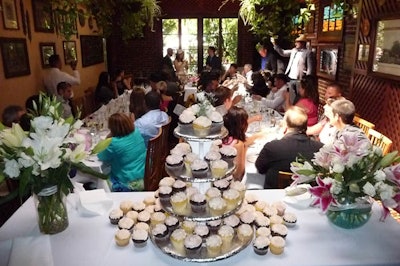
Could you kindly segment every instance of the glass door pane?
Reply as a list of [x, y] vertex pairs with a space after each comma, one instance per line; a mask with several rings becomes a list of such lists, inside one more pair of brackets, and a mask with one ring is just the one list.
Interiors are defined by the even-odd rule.
[[167, 54], [167, 49], [170, 48], [174, 49], [176, 53], [176, 49], [177, 50], [179, 46], [179, 42], [178, 19], [163, 19], [162, 22], [163, 42], [163, 56]]
[[197, 66], [198, 56], [198, 49], [197, 26], [197, 19], [181, 19], [181, 49], [183, 49], [185, 53], [185, 58], [188, 62], [189, 66], [188, 73], [191, 74], [198, 72]]

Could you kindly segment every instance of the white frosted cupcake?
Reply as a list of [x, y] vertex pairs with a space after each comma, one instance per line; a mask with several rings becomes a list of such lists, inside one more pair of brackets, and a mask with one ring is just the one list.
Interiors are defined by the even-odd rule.
[[146, 230], [142, 229], [134, 229], [132, 235], [132, 240], [136, 248], [137, 247], [144, 247], [147, 243], [148, 237], [148, 233]]
[[222, 196], [225, 201], [226, 201], [227, 205], [227, 209], [232, 210], [237, 207], [238, 204], [240, 200], [240, 195], [238, 191], [234, 189], [230, 189], [223, 191]]
[[256, 232], [256, 236], [264, 236], [269, 238], [271, 236], [271, 232], [269, 228], [265, 227], [261, 227], [257, 228]]
[[182, 255], [185, 254], [184, 243], [185, 237], [186, 239], [187, 233], [182, 229], [177, 229], [173, 231], [170, 237], [170, 241], [175, 250]]
[[168, 186], [172, 187], [173, 183], [175, 182], [175, 178], [171, 177], [164, 177], [160, 180], [159, 185], [159, 187], [164, 186]]
[[146, 206], [153, 205], [154, 205], [156, 200], [154, 196], [155, 195], [152, 195], [145, 197], [143, 201], [143, 202]]
[[220, 216], [224, 214], [227, 207], [225, 200], [220, 197], [215, 197], [211, 199], [210, 199], [208, 203], [210, 214], [214, 216]]
[[137, 222], [138, 212], [134, 211], [130, 211], [126, 214], [126, 218], [127, 217], [133, 220], [135, 224]]
[[269, 217], [271, 226], [275, 224], [283, 224], [283, 219], [282, 217], [277, 215], [272, 215], [274, 216]]
[[247, 243], [249, 240], [253, 238], [253, 230], [252, 226], [251, 226], [247, 224], [240, 224], [237, 230], [237, 236], [240, 242], [241, 241], [243, 243]]
[[244, 199], [246, 191], [246, 187], [245, 184], [244, 184], [239, 181], [235, 181], [231, 183], [230, 188], [237, 190], [240, 194], [240, 196], [243, 200]]
[[200, 256], [200, 252], [202, 244], [202, 239], [200, 236], [196, 235], [187, 235], [184, 241], [184, 246], [185, 248], [187, 257], [196, 258]]
[[166, 218], [164, 222], [167, 227], [169, 231], [170, 232], [174, 231], [179, 225], [179, 219], [174, 216], [170, 216], [166, 217]]
[[155, 212], [151, 214], [151, 219], [150, 217], [151, 225], [154, 226], [157, 224], [164, 223], [166, 218], [166, 215], [164, 213], [160, 212]]
[[209, 220], [206, 224], [209, 228], [212, 233], [217, 233], [222, 223], [223, 222], [219, 219], [216, 220], [210, 221]]
[[270, 225], [270, 221], [268, 217], [262, 216], [258, 216], [257, 218], [256, 216], [255, 222], [254, 222], [257, 228], [260, 227], [269, 227]]
[[159, 196], [160, 202], [164, 202], [163, 203], [169, 202], [172, 195], [172, 187], [170, 186], [160, 186], [159, 189]]
[[283, 218], [284, 222], [287, 225], [285, 226], [291, 227], [295, 226], [296, 222], [297, 222], [297, 218], [295, 214], [287, 212], [286, 212], [282, 218]]
[[274, 236], [279, 236], [283, 238], [287, 238], [286, 237], [288, 233], [288, 230], [286, 226], [282, 224], [273, 224], [271, 227], [271, 235]]
[[[183, 158], [181, 155], [171, 154], [166, 157], [166, 168], [174, 173], [174, 174], [182, 170], [182, 169], [184, 165]], [[172, 174], [171, 172], [170, 174]]]
[[193, 121], [193, 129], [196, 136], [201, 137], [206, 137], [210, 132], [212, 121], [208, 118], [204, 116], [200, 116]]
[[258, 196], [252, 193], [246, 193], [245, 195], [245, 199], [248, 204], [253, 204], [253, 205], [257, 203], [258, 201]]
[[221, 197], [221, 191], [218, 189], [214, 187], [210, 187], [212, 188], [207, 189], [206, 194], [205, 193], [207, 200], [208, 201], [209, 201], [213, 198], [217, 197]]
[[212, 176], [216, 178], [221, 178], [226, 176], [228, 169], [228, 164], [226, 161], [222, 160], [215, 160], [210, 163]]
[[191, 152], [191, 147], [188, 143], [184, 142], [180, 142], [172, 149], [170, 153], [173, 154], [177, 154], [185, 156], [186, 155]]
[[186, 188], [187, 188], [187, 184], [183, 181], [181, 180], [177, 180], [173, 183], [172, 188], [173, 193], [184, 192], [185, 192]]
[[279, 255], [283, 253], [285, 245], [285, 241], [282, 237], [278, 236], [275, 236], [270, 239], [270, 250], [272, 254]]
[[276, 208], [272, 206], [268, 206], [266, 207], [261, 211], [263, 212], [265, 216], [270, 217], [271, 217], [278, 214], [278, 212]]
[[151, 233], [154, 237], [155, 241], [156, 241], [160, 244], [164, 244], [167, 242], [168, 238], [168, 229], [165, 224], [156, 224], [153, 228]]
[[220, 179], [213, 182], [212, 186], [220, 190], [220, 191], [224, 191], [228, 189], [230, 185], [230, 183], [225, 177], [224, 179]]
[[233, 161], [237, 155], [237, 151], [236, 148], [233, 147], [228, 145], [223, 145], [219, 150], [222, 156], [222, 159], [226, 161], [231, 165], [233, 164]]
[[180, 192], [173, 194], [170, 199], [171, 205], [175, 213], [179, 215], [183, 215], [187, 213], [187, 208], [188, 200], [186, 194], [183, 192]]
[[114, 209], [110, 212], [109, 217], [110, 223], [115, 225], [118, 224], [119, 220], [123, 218], [123, 214], [124, 215], [122, 210], [118, 208], [119, 209]]
[[129, 200], [125, 200], [120, 203], [120, 208], [123, 212], [124, 215], [128, 212], [132, 210], [133, 202]]
[[115, 234], [115, 238], [114, 236], [117, 245], [120, 246], [125, 246], [129, 244], [129, 241], [131, 236], [131, 232], [129, 230], [123, 229], [119, 229]]
[[182, 229], [184, 229], [187, 234], [193, 234], [194, 228], [196, 227], [197, 223], [195, 221], [185, 220], [184, 220], [181, 225]]
[[179, 115], [179, 119], [180, 125], [184, 127], [186, 125], [188, 125], [192, 123], [196, 118], [192, 111], [190, 109], [186, 109]]
[[123, 217], [123, 218], [119, 220], [118, 224], [118, 228], [121, 229], [125, 229], [129, 231], [132, 231], [134, 225], [134, 221], [132, 219], [125, 217]]
[[207, 226], [207, 225], [202, 224], [198, 224], [194, 229], [194, 234], [199, 236], [204, 240], [210, 235], [210, 231], [208, 227]]
[[266, 202], [261, 200], [262, 201], [257, 201], [254, 205], [257, 211], [261, 211], [261, 213], [264, 209], [265, 208], [270, 205]]
[[190, 186], [186, 188], [186, 193], [188, 198], [190, 199], [192, 195], [199, 193], [199, 189], [196, 187]]
[[149, 225], [147, 223], [141, 222], [139, 222], [135, 224], [133, 230], [141, 229], [147, 231], [148, 233], [150, 228]]
[[191, 165], [195, 160], [199, 159], [199, 158], [198, 154], [194, 153], [189, 153], [185, 155], [184, 160], [184, 164], [185, 162], [186, 169], [190, 170], [191, 169]]
[[222, 244], [225, 248], [226, 249], [231, 247], [232, 242], [234, 235], [234, 229], [230, 226], [226, 225], [222, 225], [218, 231], [218, 235], [220, 236], [222, 240]]
[[144, 210], [145, 210], [146, 205], [142, 202], [136, 201], [138, 202], [133, 202], [132, 209], [133, 207], [133, 210], [138, 212], [138, 213]]
[[220, 160], [221, 158], [221, 153], [220, 155], [219, 151], [215, 151], [211, 150], [212, 151], [207, 152], [205, 156], [204, 157], [205, 160], [209, 163], [211, 163], [213, 161]]
[[235, 229], [236, 228], [238, 227], [240, 223], [240, 219], [235, 215], [231, 215], [223, 219], [223, 223], [226, 225], [230, 226]]
[[270, 244], [270, 241], [268, 237], [264, 236], [257, 236], [254, 241], [253, 244], [253, 248], [254, 252], [258, 255], [264, 255], [268, 253], [268, 249]]
[[242, 223], [250, 225], [252, 225], [255, 219], [255, 215], [254, 212], [244, 211], [246, 212], [244, 212], [240, 215], [240, 219]]
[[148, 211], [144, 210], [144, 211], [138, 213], [137, 221], [139, 222], [150, 223], [150, 213]]
[[207, 252], [209, 257], [216, 257], [221, 253], [222, 241], [221, 237], [218, 235], [210, 235], [206, 240], [206, 244]]
[[202, 178], [206, 177], [209, 169], [208, 165], [206, 161], [200, 159], [196, 159], [191, 165], [192, 176], [195, 178]]
[[190, 199], [191, 208], [194, 213], [204, 213], [206, 209], [206, 205], [207, 203], [205, 195], [200, 193], [196, 193], [191, 196]]

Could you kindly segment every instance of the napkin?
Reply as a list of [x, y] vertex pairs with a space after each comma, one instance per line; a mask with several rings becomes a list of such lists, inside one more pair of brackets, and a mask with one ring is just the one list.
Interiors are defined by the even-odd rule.
[[303, 209], [309, 207], [313, 199], [311, 194], [308, 190], [311, 186], [308, 184], [303, 184], [293, 187], [287, 187], [285, 190], [286, 197], [285, 195], [284, 202], [285, 202], [291, 205], [300, 209]]
[[108, 197], [104, 190], [105, 189], [97, 189], [95, 190], [83, 191], [79, 193], [78, 212], [83, 216], [91, 216], [102, 215], [109, 212], [113, 205], [112, 199]]
[[24, 237], [20, 237], [13, 239], [13, 243], [8, 266], [22, 266], [20, 265], [29, 266], [54, 266], [51, 250], [50, 237], [47, 235], [40, 235], [38, 236]]

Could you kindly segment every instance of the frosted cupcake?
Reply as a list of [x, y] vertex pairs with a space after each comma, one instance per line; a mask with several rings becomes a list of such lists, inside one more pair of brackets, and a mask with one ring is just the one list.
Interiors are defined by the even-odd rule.
[[146, 246], [148, 238], [148, 233], [146, 230], [142, 229], [134, 229], [132, 235], [132, 240], [134, 244], [135, 247], [142, 247]]
[[141, 229], [147, 231], [148, 233], [150, 228], [149, 225], [147, 223], [139, 222], [135, 224], [133, 230]]
[[115, 225], [118, 224], [119, 220], [122, 219], [123, 215], [123, 211], [122, 210], [118, 208], [119, 209], [114, 209], [110, 212], [109, 217], [110, 223]]
[[200, 193], [196, 193], [198, 194], [193, 194], [190, 198], [190, 202], [192, 211], [195, 213], [204, 213], [206, 209], [206, 205], [207, 203], [205, 195]]
[[133, 210], [138, 212], [138, 213], [144, 210], [145, 210], [146, 205], [142, 202], [137, 201], [139, 202], [134, 202], [132, 206]]
[[209, 168], [207, 162], [204, 162], [206, 161], [200, 159], [196, 159], [191, 165], [192, 176], [195, 178], [205, 178], [207, 175]]
[[118, 228], [121, 229], [125, 229], [129, 231], [132, 231], [134, 225], [134, 221], [132, 219], [125, 217], [121, 219], [120, 219], [118, 223]]
[[175, 213], [179, 215], [183, 215], [186, 214], [187, 207], [188, 201], [186, 194], [183, 192], [179, 192], [174, 194], [173, 194], [170, 199], [170, 202], [173, 209]]
[[165, 203], [169, 202], [172, 195], [172, 187], [168, 186], [162, 186], [160, 187], [159, 188], [159, 198], [161, 203]]
[[277, 215], [278, 212], [276, 208], [272, 206], [268, 206], [266, 207], [261, 211], [263, 212], [265, 216], [270, 217], [275, 216], [273, 215]]
[[275, 236], [270, 239], [270, 250], [272, 254], [279, 255], [283, 253], [285, 245], [285, 241], [282, 237], [278, 236]]
[[179, 225], [179, 220], [174, 216], [170, 216], [166, 217], [166, 218], [164, 222], [167, 227], [169, 231], [170, 232], [174, 231]]
[[221, 178], [226, 176], [228, 169], [228, 164], [226, 161], [222, 160], [215, 160], [210, 163], [212, 176], [215, 178]]
[[243, 224], [245, 224], [252, 225], [255, 219], [255, 215], [254, 212], [245, 211], [245, 212], [240, 215], [240, 219]]
[[206, 137], [210, 132], [212, 121], [208, 118], [204, 116], [200, 116], [194, 120], [192, 124], [195, 135], [199, 137]]
[[128, 212], [132, 210], [133, 202], [129, 200], [125, 200], [120, 203], [120, 208], [123, 212], [124, 215]]
[[128, 211], [130, 212], [126, 213], [126, 217], [132, 219], [134, 222], [135, 224], [137, 221], [138, 212], [134, 211]]
[[237, 207], [238, 204], [240, 200], [240, 195], [238, 191], [234, 189], [228, 189], [223, 192], [222, 195], [223, 198], [227, 204], [227, 208], [228, 210], [232, 210]]
[[189, 109], [185, 109], [179, 116], [179, 125], [182, 131], [185, 132], [187, 129], [192, 127], [192, 124], [193, 122], [196, 118], [192, 111]]
[[193, 153], [189, 153], [184, 157], [184, 161], [186, 169], [190, 170], [191, 169], [191, 165], [195, 160], [199, 159], [199, 158], [198, 154]]
[[171, 154], [166, 157], [166, 169], [173, 172], [173, 174], [174, 174], [182, 170], [184, 164], [183, 159], [183, 157], [179, 155]]
[[235, 181], [231, 183], [230, 188], [237, 190], [240, 194], [240, 196], [243, 200], [244, 199], [246, 190], [246, 188], [245, 184], [244, 184], [239, 181]]
[[153, 228], [151, 232], [154, 237], [155, 241], [159, 243], [160, 244], [164, 244], [167, 242], [168, 238], [168, 230], [165, 224], [156, 224]]
[[216, 198], [212, 198], [208, 203], [210, 214], [214, 216], [220, 216], [224, 214], [227, 206], [225, 200], [220, 197], [214, 197]]
[[196, 235], [187, 235], [184, 241], [184, 247], [186, 251], [186, 255], [189, 257], [196, 258], [200, 256], [200, 252], [202, 244], [202, 239], [200, 236]]
[[159, 187], [164, 186], [168, 186], [172, 187], [173, 183], [175, 182], [175, 178], [171, 177], [164, 177], [160, 180], [159, 185]]
[[150, 214], [149, 212], [145, 210], [146, 211], [139, 212], [138, 214], [137, 221], [139, 222], [150, 223]]
[[248, 204], [253, 204], [253, 205], [257, 203], [258, 202], [258, 198], [257, 195], [256, 195], [252, 193], [246, 193], [245, 195], [245, 199]]
[[202, 224], [198, 224], [194, 229], [194, 234], [199, 236], [204, 240], [210, 235], [210, 231], [208, 227], [206, 225]]
[[155, 199], [154, 195], [149, 196], [145, 197], [143, 201], [146, 206], [153, 205], [155, 204]]
[[283, 219], [282, 217], [277, 215], [272, 215], [274, 216], [269, 217], [271, 226], [275, 224], [283, 224]]
[[258, 227], [269, 227], [270, 225], [270, 221], [268, 217], [263, 216], [259, 216], [257, 217], [256, 218], [254, 223], [258, 229]]
[[251, 239], [253, 238], [253, 230], [252, 226], [251, 226], [247, 224], [240, 224], [237, 230], [237, 236], [240, 242], [245, 243], [246, 243]]
[[180, 142], [169, 152], [172, 154], [177, 154], [183, 156], [184, 156], [191, 152], [191, 147], [188, 143], [184, 142]]
[[217, 197], [221, 197], [221, 193], [220, 190], [214, 187], [210, 187], [212, 188], [207, 189], [206, 194], [205, 193], [207, 201], [209, 201], [213, 198]]
[[261, 227], [257, 228], [256, 232], [256, 236], [264, 236], [269, 238], [271, 236], [271, 232], [269, 228], [265, 227]]
[[285, 226], [291, 227], [295, 226], [296, 222], [297, 222], [297, 218], [295, 214], [286, 212], [283, 217], [282, 216], [284, 223], [287, 225]]
[[212, 122], [211, 131], [211, 133], [218, 133], [220, 132], [223, 125], [223, 119], [222, 115], [218, 112], [216, 111], [214, 111], [210, 113], [209, 117]]
[[240, 219], [235, 215], [231, 215], [223, 219], [223, 223], [226, 225], [230, 226], [235, 229], [239, 226], [240, 222]]
[[196, 227], [197, 223], [193, 221], [186, 220], [182, 222], [182, 229], [184, 229], [187, 234], [193, 234], [194, 228]]
[[282, 202], [279, 201], [275, 202], [271, 205], [277, 209], [277, 213], [279, 216], [283, 216], [285, 212], [286, 208], [286, 205]]
[[283, 238], [287, 238], [286, 237], [288, 233], [288, 230], [286, 226], [282, 224], [273, 224], [271, 227], [271, 235], [274, 236], [279, 236]]
[[164, 223], [166, 218], [166, 215], [164, 213], [160, 212], [155, 212], [151, 215], [150, 222], [151, 220], [151, 225], [154, 226], [157, 224]]
[[218, 235], [210, 235], [206, 240], [206, 244], [207, 252], [209, 257], [216, 257], [221, 253], [222, 241], [221, 237]]
[[184, 241], [187, 235], [187, 233], [182, 229], [177, 229], [173, 231], [170, 236], [170, 241], [175, 250], [182, 255], [186, 254], [185, 253], [184, 245]]
[[255, 207], [257, 211], [261, 211], [261, 213], [264, 209], [265, 208], [270, 205], [267, 202], [263, 201], [256, 201], [258, 202], [254, 204]]
[[129, 244], [129, 241], [131, 236], [131, 232], [129, 230], [123, 229], [121, 229], [117, 231], [114, 238], [115, 238], [116, 244], [119, 246], [125, 246]]
[[230, 185], [230, 182], [225, 178], [223, 179], [221, 179], [213, 182], [213, 187], [214, 187], [220, 190], [220, 191], [224, 191], [228, 189]]
[[222, 246], [224, 246], [226, 250], [227, 249], [231, 247], [232, 242], [234, 235], [234, 229], [230, 226], [226, 225], [222, 225], [218, 231], [218, 235], [221, 237], [222, 241]]
[[253, 248], [254, 252], [258, 255], [264, 255], [268, 253], [268, 249], [270, 244], [270, 241], [268, 237], [264, 236], [259, 236], [257, 237], [256, 237], [253, 243]]
[[151, 214], [155, 212], [154, 210], [155, 206], [156, 205], [148, 205], [147, 207], [146, 205], [145, 211], [146, 211]]
[[181, 180], [177, 180], [173, 183], [172, 188], [172, 192], [174, 193], [181, 192], [185, 192], [187, 185], [186, 183]]
[[197, 187], [189, 186], [191, 187], [187, 187], [186, 190], [187, 197], [190, 199], [192, 195], [199, 193], [199, 189]]
[[204, 155], [204, 159], [210, 164], [213, 161], [220, 160], [221, 158], [221, 153], [220, 155], [219, 151], [215, 151], [211, 150], [212, 151], [207, 152], [205, 156]]
[[222, 159], [228, 162], [230, 164], [228, 165], [233, 165], [233, 161], [237, 155], [237, 151], [236, 148], [233, 147], [228, 145], [223, 145], [219, 150], [222, 156]]
[[220, 219], [216, 219], [218, 220], [209, 221], [205, 224], [209, 227], [211, 233], [217, 233], [222, 224], [222, 221]]

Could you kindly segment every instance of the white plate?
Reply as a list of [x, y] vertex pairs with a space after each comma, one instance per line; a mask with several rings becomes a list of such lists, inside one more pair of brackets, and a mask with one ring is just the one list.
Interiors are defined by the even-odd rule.
[[303, 184], [293, 187], [289, 187], [285, 189], [286, 196], [284, 198], [284, 202], [297, 208], [303, 209], [309, 207], [313, 199], [312, 200], [312, 195], [308, 190], [311, 186], [308, 184]]

